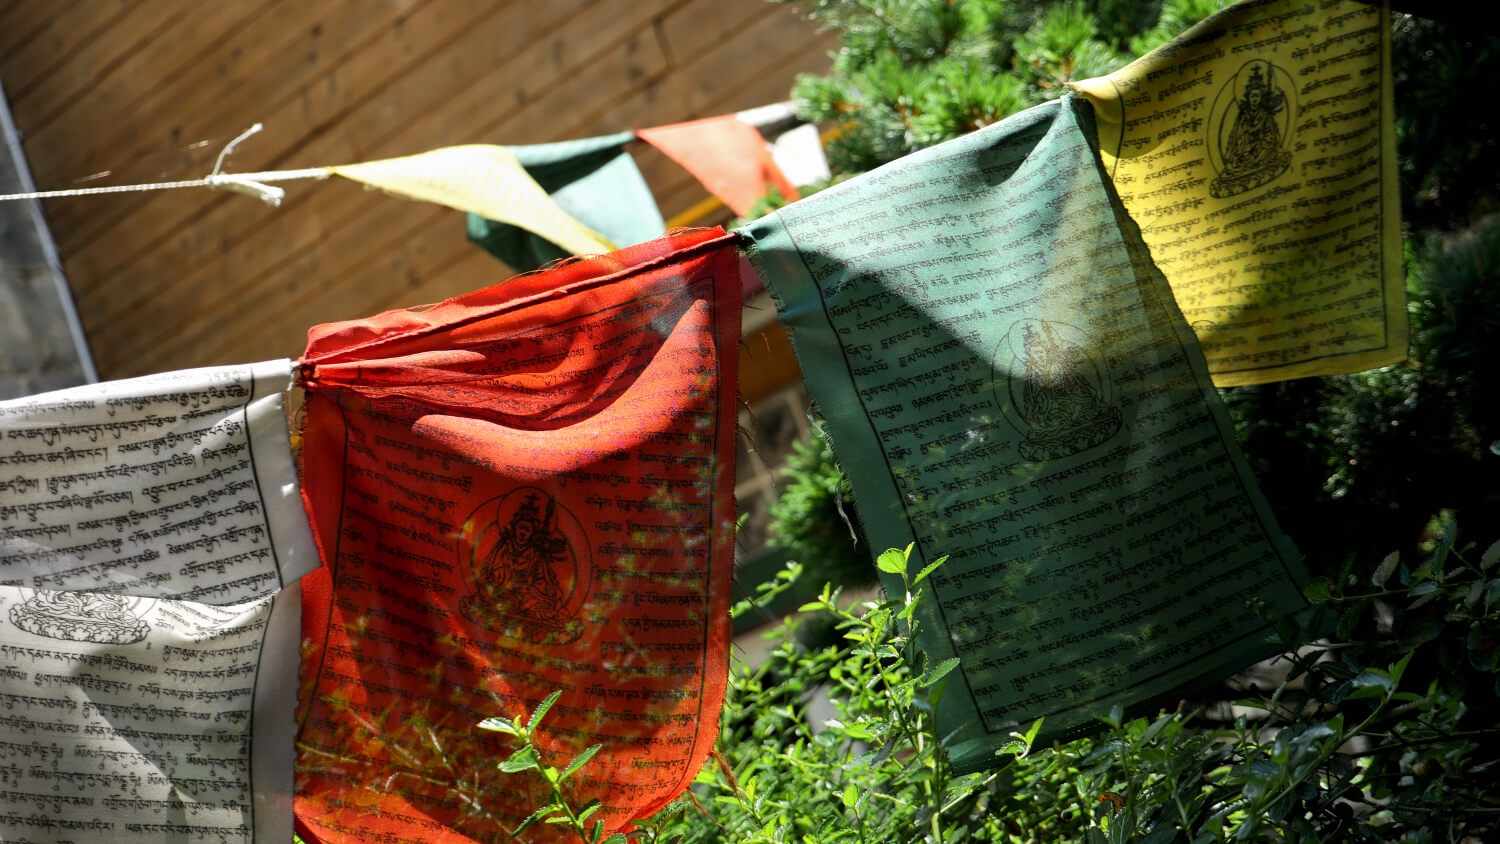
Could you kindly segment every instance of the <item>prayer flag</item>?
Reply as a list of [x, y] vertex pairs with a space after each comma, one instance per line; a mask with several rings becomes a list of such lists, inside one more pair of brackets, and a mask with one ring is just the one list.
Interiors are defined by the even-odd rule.
[[292, 834], [291, 793], [299, 593], [296, 580], [318, 563], [296, 482], [281, 400], [292, 378], [289, 360], [251, 365], [190, 370], [91, 385], [0, 403], [0, 594], [0, 702], [0, 759], [27, 771], [0, 783], [8, 812], [0, 813], [0, 839], [153, 842], [190, 838], [284, 844]]
[[738, 112], [735, 116], [758, 130], [769, 144], [773, 160], [792, 185], [800, 187], [832, 178], [820, 133], [815, 125], [803, 121], [798, 117], [793, 102], [784, 102]]
[[796, 200], [800, 195], [779, 169], [758, 130], [732, 115], [712, 118], [637, 131], [637, 137], [658, 149], [688, 170], [713, 194], [738, 215], [745, 215], [757, 199], [768, 194], [768, 186], [773, 186], [786, 198]]
[[443, 148], [411, 156], [329, 167], [332, 173], [405, 198], [436, 203], [497, 221], [522, 227], [567, 250], [569, 254], [591, 254], [612, 251], [613, 244], [563, 211], [518, 163], [515, 156], [505, 147], [489, 145], [468, 145]]
[[[661, 236], [666, 230], [653, 196], [625, 145], [634, 139], [633, 132], [623, 132], [614, 135], [548, 144], [509, 147], [518, 162], [563, 211], [621, 248]], [[468, 239], [518, 272], [527, 272], [574, 253], [515, 224], [502, 223], [471, 213], [468, 217]]]
[[[603, 747], [564, 786], [576, 808], [601, 799], [596, 818], [611, 832], [663, 806], [691, 782], [715, 741], [727, 669], [728, 597], [734, 527], [733, 468], [740, 283], [735, 239], [718, 229], [684, 232], [614, 253], [562, 265], [434, 306], [313, 328], [303, 366], [307, 391], [301, 469], [315, 534], [330, 566], [308, 578], [304, 622], [307, 640], [297, 775], [298, 829], [319, 841], [408, 840], [455, 842], [508, 840], [509, 832], [551, 797], [547, 784], [532, 773], [501, 773], [496, 765], [515, 749], [507, 736], [477, 729], [485, 718], [524, 718], [554, 690], [563, 693], [539, 728], [544, 763], [559, 768], [595, 744]], [[527, 830], [528, 840], [572, 839], [550, 823]]]
[[1226, 386], [1357, 371], [1405, 359], [1408, 334], [1404, 295], [1390, 63], [1389, 9], [1350, 0], [1310, 4], [1295, 0], [1258, 0], [1233, 5], [1114, 74], [1075, 85], [1096, 105], [1102, 159], [1128, 212], [1133, 216], [1203, 347], [1216, 384]]
[[262, 598], [319, 566], [298, 488], [281, 399], [291, 383], [291, 361], [281, 360], [248, 365], [193, 369], [77, 387], [0, 403], [0, 562], [0, 583], [51, 590], [104, 590], [144, 597], [235, 604]]
[[[1138, 712], [1188, 686], [1216, 680], [1275, 650], [1264, 643], [1268, 627], [1244, 602], [1255, 597], [1276, 610], [1301, 608], [1300, 571], [1253, 482], [1192, 334], [1099, 168], [1088, 106], [1070, 94], [958, 139], [911, 155], [750, 223], [751, 259], [772, 292], [875, 549], [913, 547], [912, 573], [946, 555], [930, 581], [933, 599], [918, 606], [919, 642], [931, 665], [958, 658], [938, 706], [939, 730], [956, 735], [949, 756], [962, 773], [999, 764], [996, 751], [1043, 716], [1042, 741], [1088, 732], [1114, 704]], [[901, 589], [900, 578], [883, 574], [888, 589]]]

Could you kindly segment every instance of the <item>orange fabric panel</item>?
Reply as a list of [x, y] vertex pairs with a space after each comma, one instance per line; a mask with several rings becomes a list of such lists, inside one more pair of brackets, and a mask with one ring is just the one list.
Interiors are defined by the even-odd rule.
[[658, 149], [688, 170], [712, 193], [739, 215], [745, 215], [755, 200], [767, 194], [767, 185], [774, 185], [787, 199], [796, 200], [800, 195], [776, 164], [759, 131], [732, 115], [712, 118], [637, 131], [637, 137]]
[[[515, 279], [438, 305], [313, 328], [303, 366], [307, 398], [302, 428], [303, 491], [326, 567], [305, 579], [303, 680], [299, 712], [296, 813], [300, 833], [320, 842], [387, 841], [458, 842], [500, 841], [551, 794], [540, 776], [499, 772], [512, 738], [475, 728], [485, 717], [522, 717], [556, 689], [563, 694], [541, 725], [544, 762], [559, 768], [594, 743], [604, 746], [566, 785], [574, 806], [601, 799], [597, 818], [613, 831], [665, 805], [690, 783], [715, 742], [727, 670], [729, 586], [733, 551], [733, 469], [740, 286], [734, 237], [718, 229], [686, 232]], [[523, 840], [568, 840], [565, 826], [529, 827]]]

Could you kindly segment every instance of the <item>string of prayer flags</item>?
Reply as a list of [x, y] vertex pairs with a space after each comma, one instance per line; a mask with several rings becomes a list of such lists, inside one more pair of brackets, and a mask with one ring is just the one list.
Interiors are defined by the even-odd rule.
[[[561, 693], [537, 731], [543, 763], [560, 769], [595, 745], [601, 748], [565, 784], [574, 805], [602, 801], [594, 819], [612, 832], [665, 805], [691, 782], [714, 744], [727, 671], [728, 606], [734, 531], [733, 472], [740, 286], [735, 238], [718, 229], [685, 231], [608, 255], [571, 262], [434, 306], [312, 328], [303, 367], [302, 478], [315, 536], [330, 566], [308, 577], [296, 805], [299, 833], [310, 841], [412, 840], [454, 842], [503, 840], [551, 795], [535, 772], [506, 773], [496, 766], [517, 748], [506, 735], [477, 728], [488, 718], [526, 719], [553, 691]], [[541, 823], [525, 832], [534, 841], [567, 839], [564, 827]]]
[[[1300, 569], [1253, 482], [1194, 339], [1133, 225], [1109, 189], [1096, 156], [1089, 107], [1071, 94], [961, 138], [918, 152], [749, 224], [752, 262], [773, 293], [875, 549], [913, 547], [912, 574], [947, 556], [930, 579], [932, 600], [918, 606], [919, 642], [931, 667], [957, 657], [936, 715], [956, 770], [966, 773], [1001, 763], [995, 752], [1042, 717], [1042, 742], [1088, 732], [1114, 704], [1135, 711], [1194, 684], [1214, 681], [1271, 653], [1265, 623], [1244, 604], [1253, 597], [1280, 611], [1303, 606]], [[900, 578], [884, 573], [887, 589], [902, 589]]]
[[636, 131], [637, 137], [655, 147], [689, 171], [715, 196], [738, 215], [745, 216], [756, 200], [768, 194], [768, 187], [774, 187], [784, 197], [795, 201], [801, 194], [779, 169], [759, 131], [736, 117], [728, 115]]
[[1227, 386], [1356, 371], [1401, 361], [1408, 354], [1394, 132], [1389, 9], [1352, 0], [1307, 4], [1297, 0], [1254, 1], [1235, 4], [1114, 74], [1075, 85], [1096, 106], [1103, 162], [1204, 348], [1216, 384]]
[[568, 254], [592, 254], [612, 251], [615, 245], [565, 212], [527, 172], [508, 148], [491, 145], [465, 145], [442, 148], [410, 156], [328, 167], [332, 173], [405, 198], [436, 203], [503, 223], [519, 226], [566, 250]]
[[299, 578], [319, 564], [296, 481], [281, 399], [292, 379], [289, 360], [244, 366], [205, 368], [91, 385], [0, 403], [0, 595], [0, 652], [7, 666], [0, 674], [0, 755], [28, 769], [0, 785], [11, 811], [0, 815], [0, 839], [152, 842], [189, 837], [281, 843], [290, 840]]
[[[622, 132], [614, 135], [546, 144], [509, 147], [518, 162], [563, 211], [621, 248], [662, 236], [666, 228], [650, 190], [625, 145], [635, 138], [632, 132]], [[468, 216], [468, 239], [518, 272], [526, 272], [574, 253], [519, 226], [487, 219], [471, 212]]]

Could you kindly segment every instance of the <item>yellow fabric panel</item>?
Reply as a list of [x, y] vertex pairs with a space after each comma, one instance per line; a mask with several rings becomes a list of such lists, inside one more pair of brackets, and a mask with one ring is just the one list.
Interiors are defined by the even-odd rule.
[[1362, 370], [1404, 360], [1407, 346], [1391, 78], [1389, 10], [1348, 0], [1248, 0], [1229, 7], [1114, 74], [1074, 85], [1095, 107], [1102, 158], [1122, 200], [1172, 287], [1179, 306], [1201, 341], [1216, 385], [1229, 386]]
[[616, 247], [607, 239], [586, 227], [561, 209], [526, 172], [507, 148], [493, 145], [465, 145], [442, 148], [411, 156], [329, 167], [335, 174], [402, 197], [440, 204], [526, 229], [579, 255], [612, 252]]

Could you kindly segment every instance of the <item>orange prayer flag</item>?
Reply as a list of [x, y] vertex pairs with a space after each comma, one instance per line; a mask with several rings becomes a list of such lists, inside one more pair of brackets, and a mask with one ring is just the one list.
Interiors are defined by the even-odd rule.
[[660, 150], [697, 177], [707, 190], [719, 198], [738, 215], [746, 214], [754, 202], [768, 192], [768, 185], [774, 186], [785, 197], [792, 200], [799, 198], [799, 193], [778, 167], [758, 130], [733, 116], [723, 116], [637, 131], [637, 137]]
[[[690, 784], [714, 744], [727, 673], [728, 607], [734, 531], [733, 472], [740, 287], [735, 237], [718, 229], [687, 232], [529, 275], [442, 304], [313, 328], [302, 366], [307, 399], [302, 427], [301, 469], [308, 511], [327, 566], [305, 580], [303, 685], [299, 716], [296, 815], [302, 837], [327, 843], [375, 840], [446, 842], [502, 841], [551, 795], [547, 782], [533, 772], [504, 773], [496, 766], [515, 751], [514, 738], [477, 728], [487, 718], [525, 719], [554, 690], [562, 694], [538, 728], [543, 763], [559, 769], [594, 744], [603, 748], [563, 784], [573, 806], [602, 801], [593, 818], [613, 832], [664, 806]], [[541, 824], [527, 828], [527, 841], [573, 840], [564, 826]]]

